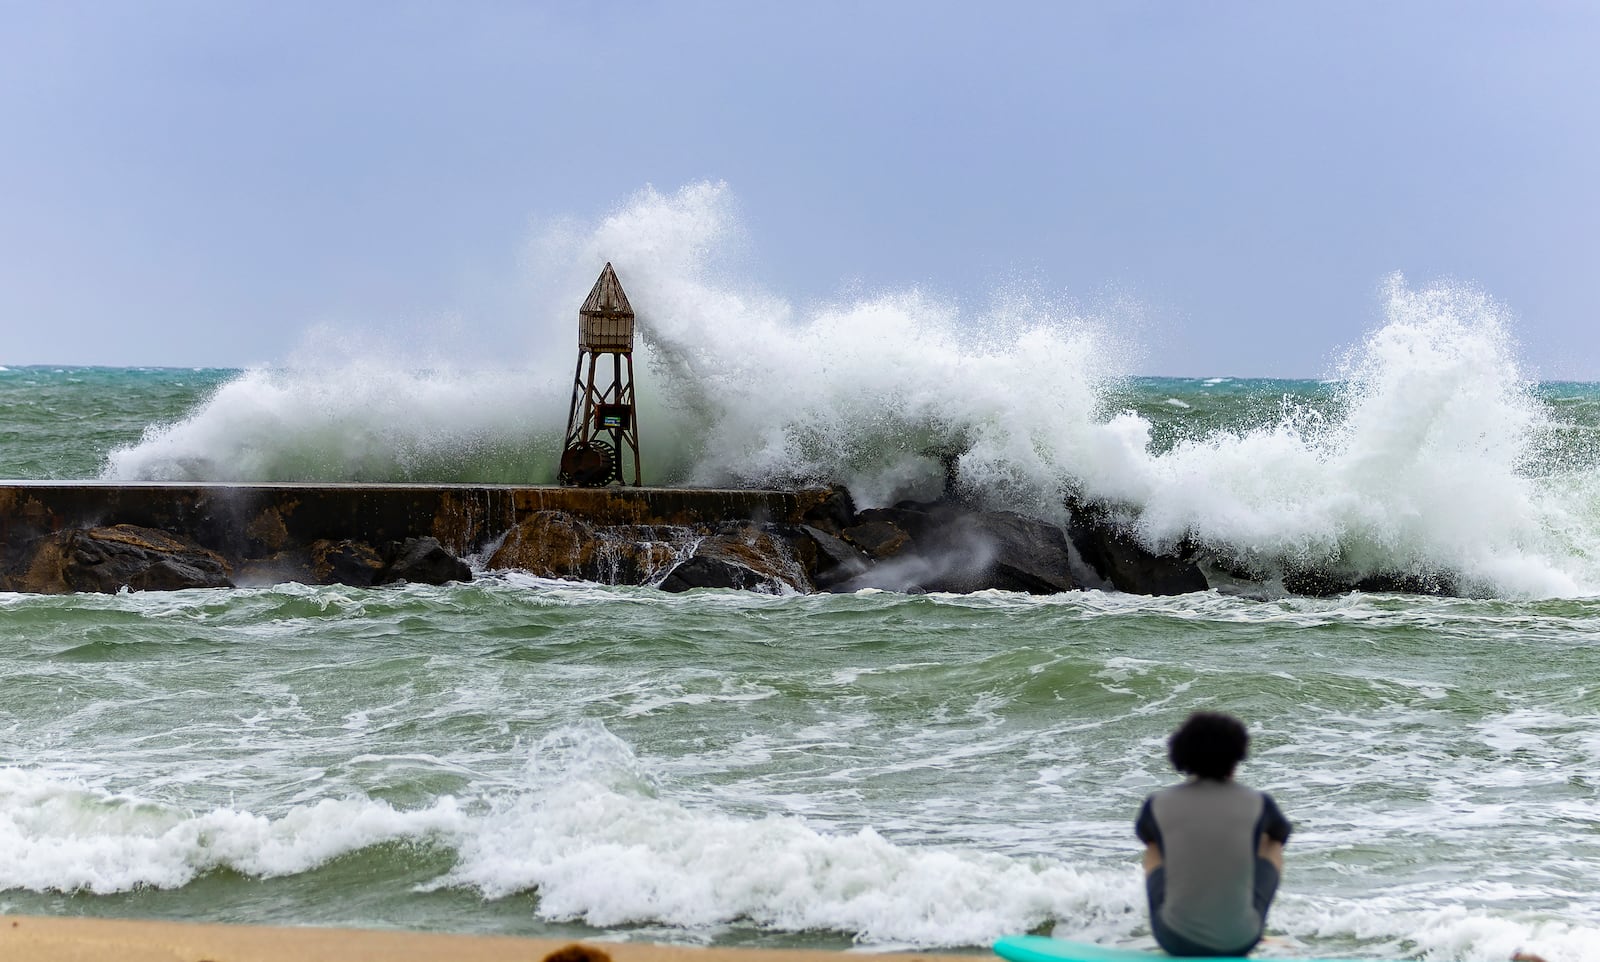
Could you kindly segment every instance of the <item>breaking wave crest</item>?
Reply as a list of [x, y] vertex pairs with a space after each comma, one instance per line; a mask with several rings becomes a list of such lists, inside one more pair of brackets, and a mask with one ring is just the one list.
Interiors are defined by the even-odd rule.
[[[1133, 872], [1080, 871], [1054, 860], [1012, 858], [974, 850], [897, 845], [870, 829], [837, 833], [789, 815], [752, 819], [710, 812], [657, 796], [626, 745], [595, 723], [553, 732], [538, 749], [524, 785], [498, 787], [470, 800], [445, 796], [412, 811], [360, 796], [300, 803], [269, 816], [235, 808], [187, 811], [21, 770], [0, 768], [0, 889], [108, 894], [146, 888], [179, 889], [212, 872], [227, 870], [258, 879], [308, 873], [382, 844], [414, 844], [454, 852], [455, 865], [424, 888], [463, 888], [493, 899], [536, 892], [540, 918], [606, 927], [656, 923], [697, 930], [736, 923], [781, 931], [833, 931], [868, 942], [921, 945], [973, 945], [1056, 918], [1128, 919], [1140, 890]], [[553, 769], [538, 764], [565, 753]]]
[[[67, 778], [0, 768], [0, 890], [110, 893], [183, 888], [221, 870], [260, 880], [314, 873], [385, 846], [443, 854], [419, 890], [461, 889], [495, 900], [533, 894], [532, 910], [540, 919], [606, 928], [650, 924], [711, 933], [732, 926], [782, 932], [831, 932], [860, 943], [889, 947], [966, 947], [987, 945], [1002, 934], [1056, 927], [1071, 938], [1150, 947], [1137, 865], [1082, 867], [1051, 857], [1004, 855], [972, 848], [895, 843], [870, 827], [843, 830], [814, 825], [796, 814], [743, 817], [665, 795], [627, 745], [596, 721], [553, 730], [536, 748], [520, 782], [492, 781], [471, 797], [442, 796], [410, 810], [359, 795], [303, 801], [263, 814], [232, 806], [198, 811], [107, 792]], [[1466, 883], [1422, 901], [1403, 891], [1353, 898], [1285, 893], [1274, 910], [1275, 927], [1315, 944], [1377, 957], [1398, 957], [1422, 951], [1448, 958], [1506, 958], [1515, 946], [1533, 944], [1575, 959], [1595, 960], [1595, 929], [1507, 918], [1448, 904], [1482, 901], [1486, 893]], [[383, 884], [383, 872], [411, 878], [417, 869], [377, 860], [363, 873], [369, 885]]]

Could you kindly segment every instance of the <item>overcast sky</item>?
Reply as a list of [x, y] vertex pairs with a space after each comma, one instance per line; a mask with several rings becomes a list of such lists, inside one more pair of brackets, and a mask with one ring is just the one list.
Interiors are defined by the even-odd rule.
[[1584, 2], [786, 2], [488, 3], [0, 0], [0, 364], [240, 365], [284, 363], [308, 328], [331, 324], [375, 335], [450, 317], [469, 343], [501, 340], [529, 310], [529, 240], [560, 218], [591, 224], [648, 184], [667, 192], [701, 180], [725, 181], [739, 208], [752, 282], [793, 303], [914, 287], [981, 308], [999, 288], [1019, 282], [1091, 304], [1111, 299], [1140, 305], [1144, 374], [1314, 376], [1382, 319], [1384, 278], [1398, 270], [1415, 286], [1450, 279], [1484, 290], [1516, 316], [1522, 355], [1533, 375], [1600, 380], [1600, 6]]

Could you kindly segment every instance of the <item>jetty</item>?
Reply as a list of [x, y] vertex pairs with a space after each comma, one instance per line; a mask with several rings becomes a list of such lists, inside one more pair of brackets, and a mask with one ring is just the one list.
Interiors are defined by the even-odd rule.
[[[409, 543], [461, 557], [486, 551], [511, 534], [553, 518], [586, 530], [705, 531], [731, 524], [798, 524], [829, 495], [828, 489], [770, 490], [417, 484], [187, 483], [72, 481], [0, 481], [0, 590], [48, 592], [115, 589], [114, 581], [133, 588], [163, 588], [285, 581], [369, 584], [390, 580], [468, 580], [408, 574], [385, 579], [380, 574]], [[75, 582], [67, 571], [73, 567], [106, 570], [105, 584]], [[153, 568], [155, 580], [140, 581], [136, 572]], [[120, 560], [115, 574], [105, 565]]]

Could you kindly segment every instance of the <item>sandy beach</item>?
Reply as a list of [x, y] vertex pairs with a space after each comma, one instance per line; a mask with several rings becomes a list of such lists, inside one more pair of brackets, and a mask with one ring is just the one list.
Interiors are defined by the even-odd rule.
[[[508, 937], [409, 932], [182, 923], [133, 920], [0, 916], [0, 962], [297, 962], [434, 962], [535, 962], [571, 942]], [[589, 944], [606, 952], [616, 962], [824, 962], [838, 953], [798, 950], [705, 948], [610, 942]], [[971, 956], [917, 954], [895, 954], [896, 960], [971, 960]]]

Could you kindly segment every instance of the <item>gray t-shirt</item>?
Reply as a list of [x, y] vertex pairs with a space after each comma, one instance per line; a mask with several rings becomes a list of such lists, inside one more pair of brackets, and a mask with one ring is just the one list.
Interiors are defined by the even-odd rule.
[[1262, 836], [1286, 842], [1292, 828], [1269, 795], [1234, 782], [1198, 778], [1154, 792], [1145, 801], [1135, 825], [1139, 840], [1158, 846], [1165, 871], [1165, 897], [1160, 920], [1173, 931], [1201, 945], [1227, 947], [1249, 944], [1262, 932], [1265, 921], [1253, 902], [1258, 846]]

